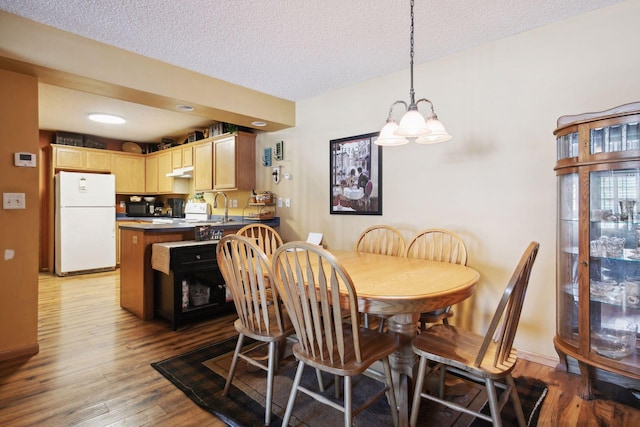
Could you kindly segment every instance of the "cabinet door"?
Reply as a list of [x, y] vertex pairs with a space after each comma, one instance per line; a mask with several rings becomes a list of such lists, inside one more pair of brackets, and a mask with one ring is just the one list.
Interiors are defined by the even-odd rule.
[[115, 176], [116, 180], [116, 193], [123, 194], [145, 193], [145, 158], [141, 155], [119, 154], [113, 154], [112, 159], [112, 172]]
[[213, 189], [213, 153], [212, 142], [207, 142], [198, 144], [193, 147], [194, 159], [194, 191], [205, 191]]
[[182, 167], [193, 166], [193, 150], [191, 145], [189, 145], [185, 147], [182, 147], [181, 152], [182, 150]]
[[218, 140], [213, 142], [214, 176], [214, 189], [219, 190], [228, 190], [237, 188], [236, 175], [237, 171], [236, 156], [236, 139], [234, 136]]
[[85, 165], [87, 170], [96, 171], [111, 171], [111, 155], [109, 152], [91, 151], [85, 151]]
[[[637, 325], [640, 321], [640, 223], [637, 203], [640, 199], [640, 169], [636, 167], [638, 163], [620, 163], [607, 170], [595, 167], [589, 172], [589, 272], [588, 295], [590, 343], [591, 357], [596, 360], [599, 356], [605, 363], [613, 360], [629, 369], [637, 363], [635, 354]], [[624, 335], [625, 328], [629, 330], [627, 340]]]
[[145, 194], [154, 194], [158, 192], [158, 156], [155, 154], [148, 154], [145, 159]]
[[171, 150], [172, 162], [172, 169], [181, 168], [183, 165], [182, 152], [182, 148], [175, 148]]
[[173, 178], [165, 176], [173, 170], [172, 163], [172, 154], [169, 150], [167, 152], [158, 154], [158, 193], [171, 193], [173, 184]]
[[579, 335], [579, 276], [578, 272], [579, 258], [579, 176], [576, 170], [570, 173], [558, 175], [558, 234], [557, 267], [556, 271], [558, 284], [557, 289], [557, 334], [566, 342], [577, 348]]
[[82, 150], [74, 148], [57, 146], [53, 146], [53, 158], [54, 168], [85, 169], [84, 154]]

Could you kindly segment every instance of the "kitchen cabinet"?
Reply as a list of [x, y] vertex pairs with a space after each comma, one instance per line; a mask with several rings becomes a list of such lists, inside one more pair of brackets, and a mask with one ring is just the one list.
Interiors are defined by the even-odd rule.
[[133, 153], [121, 153], [113, 152], [111, 162], [111, 172], [115, 175], [116, 181], [116, 194], [145, 194], [145, 156]]
[[158, 154], [148, 154], [145, 158], [145, 194], [154, 194], [158, 193], [158, 178], [159, 174], [158, 163]]
[[167, 150], [166, 152], [162, 152], [158, 154], [158, 193], [170, 193], [172, 188], [173, 182], [173, 178], [165, 176], [167, 173], [171, 173], [173, 169], [172, 162], [172, 153]]
[[140, 223], [140, 221], [135, 221], [119, 220], [121, 221], [116, 221], [116, 265], [120, 266], [120, 258], [121, 250], [120, 246], [121, 238], [121, 233], [120, 226], [123, 225], [127, 225]]
[[189, 180], [182, 178], [175, 178], [166, 175], [173, 171], [173, 152], [170, 150], [164, 150], [157, 154], [158, 163], [157, 184], [157, 193], [162, 194], [189, 194]]
[[193, 152], [194, 172], [193, 176], [194, 182], [194, 191], [209, 191], [213, 190], [213, 145], [212, 140], [195, 144], [193, 148]]
[[557, 302], [557, 328], [554, 344], [562, 362], [569, 368], [568, 356], [577, 361], [582, 381], [580, 396], [586, 399], [593, 399], [592, 380], [601, 373], [620, 379], [624, 386], [637, 388], [640, 380], [640, 352], [637, 347], [637, 326], [640, 322], [640, 215], [637, 208], [640, 198], [640, 102], [621, 106], [603, 112], [560, 117], [555, 133], [557, 145], [557, 250], [556, 282]]
[[103, 150], [78, 147], [56, 145], [52, 143], [51, 147], [52, 155], [51, 161], [54, 169], [87, 171], [106, 172], [111, 172], [111, 152]]
[[183, 144], [185, 145], [169, 149], [172, 154], [172, 167], [173, 169], [191, 166], [193, 166], [193, 150], [191, 144]]
[[213, 137], [195, 144], [193, 148], [194, 168], [194, 191], [203, 191], [251, 190], [255, 188], [255, 135], [244, 132], [239, 132], [232, 134], [227, 134]]
[[213, 144], [213, 189], [221, 191], [226, 190], [251, 190], [255, 188], [255, 135], [243, 132], [238, 132], [235, 134], [214, 139]]

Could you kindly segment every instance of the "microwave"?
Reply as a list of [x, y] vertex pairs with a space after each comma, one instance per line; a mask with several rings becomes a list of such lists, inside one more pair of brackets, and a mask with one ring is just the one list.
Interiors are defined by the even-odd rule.
[[155, 206], [153, 202], [148, 202], [144, 201], [138, 202], [132, 202], [128, 201], [130, 202], [126, 202], [126, 212], [127, 216], [133, 217], [137, 217], [154, 216], [155, 210]]

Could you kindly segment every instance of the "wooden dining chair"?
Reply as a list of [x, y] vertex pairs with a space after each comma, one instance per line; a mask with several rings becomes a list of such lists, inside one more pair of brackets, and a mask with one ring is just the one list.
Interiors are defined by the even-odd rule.
[[[405, 249], [405, 240], [401, 233], [393, 227], [384, 225], [377, 225], [365, 229], [360, 235], [357, 240], [354, 248], [356, 252], [360, 252], [396, 256], [403, 256]], [[378, 331], [383, 331], [385, 318], [378, 315], [370, 315], [365, 312], [364, 319], [364, 323], [367, 328], [370, 324], [370, 316], [374, 316], [379, 318]]]
[[[290, 242], [279, 248], [273, 258], [274, 279], [294, 327], [298, 341], [293, 347], [293, 352], [299, 363], [296, 372], [282, 425], [287, 426], [293, 410], [297, 392], [302, 392], [319, 401], [343, 412], [345, 426], [351, 426], [353, 417], [386, 394], [392, 414], [394, 425], [398, 426], [398, 416], [389, 361], [389, 356], [397, 349], [397, 343], [391, 335], [384, 334], [360, 326], [356, 292], [349, 275], [334, 256], [319, 246], [303, 242]], [[336, 376], [344, 377], [343, 405], [339, 404], [300, 384], [304, 368], [308, 365]], [[384, 386], [357, 409], [352, 408], [352, 377], [363, 373], [379, 359], [384, 369]], [[348, 317], [343, 316], [344, 310], [348, 310]], [[377, 379], [381, 380], [381, 375], [372, 375]]]
[[[265, 426], [270, 424], [273, 389], [273, 378], [277, 367], [279, 347], [293, 331], [291, 323], [282, 309], [276, 289], [270, 289], [267, 295], [267, 282], [272, 276], [270, 261], [262, 250], [250, 240], [237, 234], [229, 234], [221, 239], [217, 246], [217, 262], [233, 299], [238, 316], [234, 326], [239, 335], [223, 393], [225, 396], [231, 385], [238, 359], [242, 359], [254, 366], [267, 371], [267, 383], [265, 413]], [[263, 363], [264, 356], [256, 354], [256, 346], [243, 352], [242, 348], [245, 336], [268, 345], [268, 358], [267, 365]]]
[[238, 230], [236, 234], [246, 237], [256, 243], [259, 248], [261, 248], [268, 258], [271, 258], [276, 249], [284, 243], [282, 239], [276, 230], [269, 226], [264, 224], [257, 223], [247, 225]]
[[[536, 242], [531, 242], [526, 249], [505, 289], [489, 327], [484, 337], [466, 330], [445, 324], [434, 325], [414, 338], [412, 345], [414, 351], [420, 358], [410, 421], [410, 426], [416, 426], [421, 398], [432, 400], [453, 409], [464, 412], [491, 422], [496, 426], [502, 426], [500, 411], [510, 397], [514, 407], [519, 425], [522, 427], [526, 425], [518, 394], [511, 373], [517, 360], [517, 352], [512, 346], [517, 329], [524, 300], [532, 268], [540, 245]], [[487, 391], [491, 416], [468, 409], [453, 401], [444, 400], [444, 375], [440, 375], [438, 397], [423, 390], [427, 362], [437, 363], [430, 372], [451, 372], [485, 386]], [[499, 400], [495, 387], [504, 389]]]
[[[436, 228], [423, 230], [413, 237], [407, 246], [406, 257], [452, 263], [462, 265], [466, 265], [467, 259], [467, 251], [463, 240], [456, 234], [448, 230]], [[420, 314], [420, 329], [425, 331], [427, 323], [437, 323], [441, 321], [446, 324], [449, 323], [447, 319], [453, 316], [450, 305], [448, 307]]]

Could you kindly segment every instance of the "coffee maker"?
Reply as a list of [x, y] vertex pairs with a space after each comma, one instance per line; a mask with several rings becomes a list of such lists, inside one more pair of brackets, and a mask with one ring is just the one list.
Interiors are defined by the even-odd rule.
[[170, 216], [174, 218], [184, 218], [184, 212], [185, 200], [180, 198], [167, 198], [167, 204], [171, 211]]

